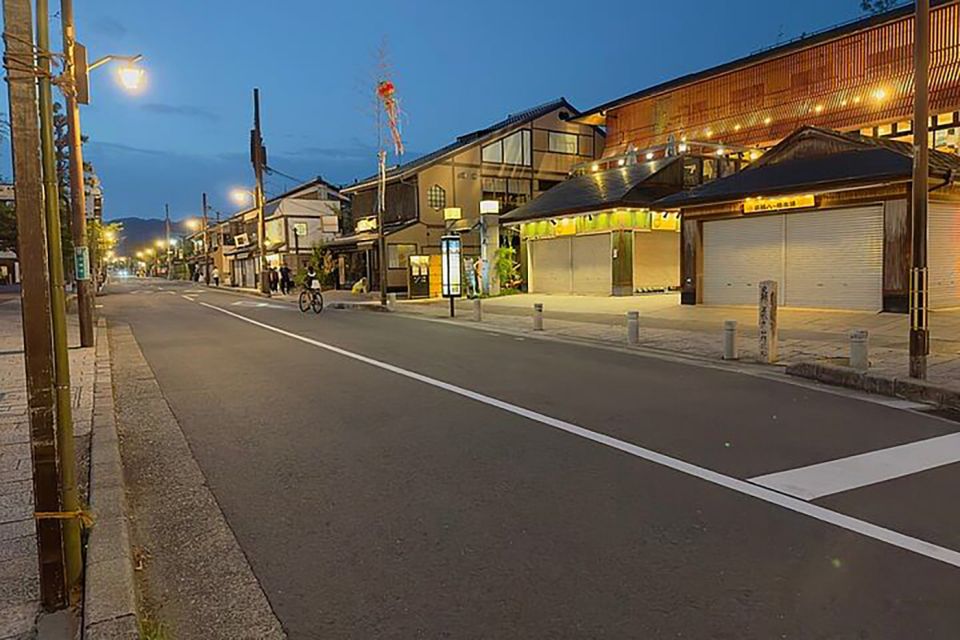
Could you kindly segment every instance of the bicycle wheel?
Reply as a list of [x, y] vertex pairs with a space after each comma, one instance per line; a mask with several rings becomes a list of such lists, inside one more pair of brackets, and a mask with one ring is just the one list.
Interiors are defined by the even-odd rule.
[[322, 294], [318, 291], [314, 291], [311, 302], [311, 306], [315, 314], [319, 314], [323, 309], [323, 298]]
[[300, 311], [305, 313], [310, 309], [311, 305], [311, 297], [309, 291], [304, 290], [300, 292], [298, 303]]

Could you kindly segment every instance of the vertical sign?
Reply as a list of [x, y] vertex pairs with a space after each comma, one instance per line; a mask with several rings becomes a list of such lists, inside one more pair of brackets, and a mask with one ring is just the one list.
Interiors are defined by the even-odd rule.
[[457, 235], [448, 235], [441, 237], [441, 288], [443, 296], [452, 298], [461, 296], [461, 238]]
[[76, 246], [74, 249], [74, 254], [75, 276], [76, 280], [90, 280], [89, 250], [87, 246]]
[[778, 285], [777, 281], [766, 280], [759, 283], [759, 347], [760, 361], [766, 363], [776, 362], [778, 358], [777, 295]]

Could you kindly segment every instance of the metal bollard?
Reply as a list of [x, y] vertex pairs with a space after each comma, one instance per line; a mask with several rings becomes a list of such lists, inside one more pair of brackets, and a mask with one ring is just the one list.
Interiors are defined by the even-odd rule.
[[534, 310], [533, 319], [533, 329], [536, 331], [543, 331], [543, 303], [535, 303], [533, 306]]
[[640, 327], [639, 329], [639, 311], [629, 311], [626, 313], [627, 323], [627, 341], [628, 345], [637, 345], [639, 342]]
[[474, 321], [478, 322], [482, 322], [482, 304], [480, 298], [475, 298], [473, 302]]
[[724, 320], [723, 348], [723, 360], [735, 360], [739, 359], [737, 332], [737, 320]]
[[850, 354], [849, 363], [850, 367], [857, 370], [864, 371], [869, 368], [868, 345], [868, 330], [853, 330], [850, 334]]
[[397, 295], [394, 291], [393, 293], [387, 293], [387, 306], [391, 308], [395, 307], [397, 302]]

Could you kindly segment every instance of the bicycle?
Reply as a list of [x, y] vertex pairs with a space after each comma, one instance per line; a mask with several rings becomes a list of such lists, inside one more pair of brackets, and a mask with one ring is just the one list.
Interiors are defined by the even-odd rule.
[[323, 309], [324, 303], [322, 294], [319, 287], [319, 283], [315, 283], [314, 288], [304, 288], [300, 293], [298, 302], [300, 311], [304, 313], [311, 309], [318, 315]]

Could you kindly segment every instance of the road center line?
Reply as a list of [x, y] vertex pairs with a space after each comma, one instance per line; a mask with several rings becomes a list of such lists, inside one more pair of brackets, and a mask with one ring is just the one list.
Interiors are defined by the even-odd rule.
[[819, 506], [750, 482], [722, 474], [618, 439], [613, 437], [440, 380], [325, 343], [261, 322], [208, 303], [198, 302], [203, 306], [273, 332], [369, 365], [470, 399], [620, 451], [708, 482], [890, 545], [960, 568], [960, 552], [837, 512]]
[[960, 432], [928, 439], [789, 470], [767, 474], [749, 479], [754, 483], [807, 500], [813, 499], [917, 473], [944, 465], [960, 462]]

